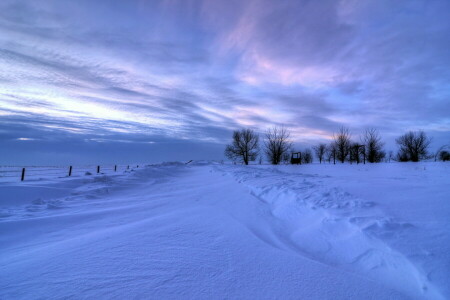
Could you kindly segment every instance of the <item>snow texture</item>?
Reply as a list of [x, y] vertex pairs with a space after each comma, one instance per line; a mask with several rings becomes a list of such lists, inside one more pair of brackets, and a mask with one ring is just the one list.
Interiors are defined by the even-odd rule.
[[400, 163], [368, 165], [323, 165], [281, 166], [256, 165], [246, 166], [193, 162], [188, 165], [180, 163], [169, 163], [110, 174], [98, 174], [20, 182], [0, 182], [0, 299], [322, 299], [450, 299], [450, 196], [449, 163]]

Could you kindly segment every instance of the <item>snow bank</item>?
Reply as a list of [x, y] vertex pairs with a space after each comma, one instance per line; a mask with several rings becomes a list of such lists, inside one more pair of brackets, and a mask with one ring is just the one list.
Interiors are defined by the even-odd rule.
[[450, 242], [448, 216], [450, 212], [449, 196], [449, 165], [444, 163], [355, 165], [257, 166], [223, 165], [219, 163], [200, 162], [192, 164], [174, 163], [149, 166], [114, 175], [97, 175], [18, 184], [0, 183], [0, 299], [56, 298], [153, 298], [176, 299], [182, 298], [297, 299], [442, 299], [449, 298]]

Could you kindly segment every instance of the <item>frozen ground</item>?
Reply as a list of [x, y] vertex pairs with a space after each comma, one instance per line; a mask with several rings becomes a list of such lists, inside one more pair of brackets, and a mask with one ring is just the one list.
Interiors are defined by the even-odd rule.
[[0, 183], [0, 299], [265, 299], [450, 299], [450, 163], [401, 163], [369, 165], [241, 166], [199, 163], [188, 165], [174, 163], [148, 167], [114, 174]]

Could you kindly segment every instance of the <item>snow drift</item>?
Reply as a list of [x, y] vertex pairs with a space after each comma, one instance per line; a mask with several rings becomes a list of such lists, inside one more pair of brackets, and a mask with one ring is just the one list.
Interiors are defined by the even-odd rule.
[[251, 299], [444, 299], [450, 297], [450, 243], [448, 218], [450, 214], [448, 164], [440, 163], [356, 165], [240, 166], [193, 162], [189, 165], [174, 163], [152, 166], [114, 175], [96, 175], [18, 183], [0, 183], [0, 299], [58, 298], [119, 298], [208, 299], [214, 298]]

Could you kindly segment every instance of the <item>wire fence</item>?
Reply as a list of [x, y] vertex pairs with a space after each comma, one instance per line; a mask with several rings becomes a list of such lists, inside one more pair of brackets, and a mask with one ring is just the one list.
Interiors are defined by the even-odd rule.
[[86, 165], [84, 166], [0, 166], [0, 182], [9, 182], [32, 181], [48, 179], [71, 177], [76, 177], [101, 174], [118, 174], [134, 169], [139, 168], [139, 165]]

